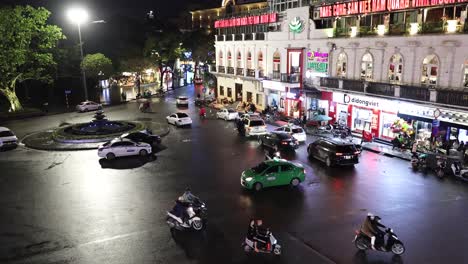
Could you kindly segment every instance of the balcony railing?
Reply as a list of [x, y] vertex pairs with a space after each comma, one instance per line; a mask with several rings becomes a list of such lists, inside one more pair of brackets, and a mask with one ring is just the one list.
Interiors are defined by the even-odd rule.
[[407, 30], [406, 30], [408, 26], [404, 24], [391, 24], [389, 27], [388, 35], [402, 35], [406, 34]]
[[227, 74], [234, 74], [234, 68], [232, 67], [227, 67]]
[[218, 73], [225, 73], [225, 66], [218, 66]]
[[395, 89], [393, 85], [388, 83], [377, 83], [371, 82], [367, 87], [366, 92], [373, 94], [380, 95], [390, 96], [394, 96], [395, 92]]
[[236, 68], [236, 75], [238, 75], [243, 76], [244, 74], [244, 69], [242, 68]]
[[421, 31], [423, 33], [443, 33], [444, 31], [444, 25], [442, 21], [438, 22], [427, 22], [422, 24]]
[[258, 72], [259, 76], [258, 77], [260, 78], [264, 78], [264, 71], [263, 70], [259, 70], [259, 74]]
[[273, 71], [272, 79], [275, 80], [280, 80], [281, 76], [281, 73], [278, 71]]
[[247, 69], [247, 76], [250, 77], [255, 77], [255, 69]]
[[292, 83], [299, 83], [300, 78], [299, 74], [290, 74], [282, 73], [280, 78], [281, 82]]
[[461, 106], [468, 107], [468, 94], [467, 92], [452, 90], [438, 90], [437, 93], [437, 98], [436, 102], [438, 103], [452, 105], [456, 105]]
[[419, 87], [402, 85], [400, 87], [400, 97], [402, 98], [418, 100], [423, 101], [429, 101], [430, 91], [429, 93], [429, 88], [423, 87]]
[[360, 92], [364, 92], [364, 82], [359, 80], [355, 80], [345, 79], [343, 81], [343, 89], [346, 90]]
[[339, 79], [337, 78], [320, 78], [320, 86], [332, 88], [339, 88]]

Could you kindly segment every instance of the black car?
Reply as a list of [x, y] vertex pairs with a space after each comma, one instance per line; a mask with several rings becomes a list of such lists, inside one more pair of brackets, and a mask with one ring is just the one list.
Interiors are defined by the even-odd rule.
[[142, 142], [150, 144], [151, 146], [162, 143], [161, 142], [161, 137], [157, 135], [152, 135], [147, 133], [139, 132], [135, 132], [131, 133], [127, 133], [122, 135], [121, 138], [126, 138], [131, 140], [135, 142]]
[[354, 144], [344, 140], [337, 139], [333, 139], [323, 138], [325, 139], [320, 139], [310, 144], [309, 145], [307, 150], [309, 157], [313, 157], [326, 163], [328, 167], [335, 165], [353, 165], [359, 163], [359, 158], [358, 160], [359, 152], [357, 148], [356, 148]]
[[259, 141], [262, 146], [265, 146], [270, 147], [276, 151], [281, 149], [282, 150], [294, 150], [298, 148], [299, 144], [299, 142], [293, 137], [289, 134], [284, 132], [278, 132], [274, 131], [276, 132], [271, 132], [267, 134], [259, 136]]

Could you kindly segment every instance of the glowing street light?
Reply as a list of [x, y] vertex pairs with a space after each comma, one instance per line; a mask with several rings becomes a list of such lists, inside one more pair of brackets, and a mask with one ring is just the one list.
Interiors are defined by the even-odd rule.
[[[79, 8], [72, 8], [67, 11], [67, 15], [70, 21], [76, 24], [77, 24], [79, 37], [79, 42], [81, 58], [81, 62], [83, 62], [84, 57], [83, 56], [83, 44], [81, 38], [81, 30], [80, 25], [86, 22], [87, 22], [89, 16], [87, 11], [85, 9]], [[86, 83], [86, 77], [84, 69], [82, 67], [82, 73], [83, 85], [85, 100], [86, 102], [88, 99], [88, 95]]]

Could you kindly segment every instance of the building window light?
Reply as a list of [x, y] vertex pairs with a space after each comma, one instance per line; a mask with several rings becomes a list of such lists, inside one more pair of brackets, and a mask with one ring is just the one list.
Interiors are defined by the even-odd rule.
[[351, 36], [352, 37], [356, 37], [357, 35], [357, 28], [358, 27], [355, 26], [351, 27], [350, 37]]
[[409, 32], [410, 35], [416, 35], [418, 33], [419, 29], [419, 24], [417, 23], [410, 23], [410, 27]]
[[379, 36], [383, 36], [385, 33], [385, 25], [381, 24], [382, 25], [378, 25], [377, 28], [377, 33]]
[[447, 20], [447, 32], [449, 33], [453, 33], [457, 31], [457, 22], [458, 24], [457, 20]]

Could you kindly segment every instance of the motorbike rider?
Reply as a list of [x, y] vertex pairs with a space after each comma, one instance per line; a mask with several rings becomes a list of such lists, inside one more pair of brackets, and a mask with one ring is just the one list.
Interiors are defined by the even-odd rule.
[[375, 216], [371, 213], [368, 213], [368, 214], [362, 226], [361, 227], [361, 231], [369, 237], [371, 238], [371, 246], [373, 250], [376, 250], [375, 245], [376, 238], [377, 236], [380, 240], [384, 238], [385, 232], [380, 229], [379, 228], [379, 227], [383, 228], [387, 228], [382, 224], [380, 222], [381, 218], [379, 216]]
[[263, 226], [263, 222], [260, 218], [256, 220], [252, 220], [250, 221], [247, 235], [247, 238], [253, 241], [253, 244], [255, 252], [259, 252], [261, 250], [265, 249], [265, 248], [267, 244], [269, 233], [268, 229], [264, 228]]
[[178, 198], [176, 207], [178, 205], [184, 208], [182, 212], [182, 222], [183, 220], [184, 224], [189, 217], [188, 209], [189, 210], [191, 204], [192, 204], [199, 199], [197, 197], [191, 193], [191, 189], [187, 187], [185, 190], [185, 192]]
[[206, 115], [206, 110], [204, 106], [203, 105], [200, 109], [199, 113], [200, 117], [205, 117]]

